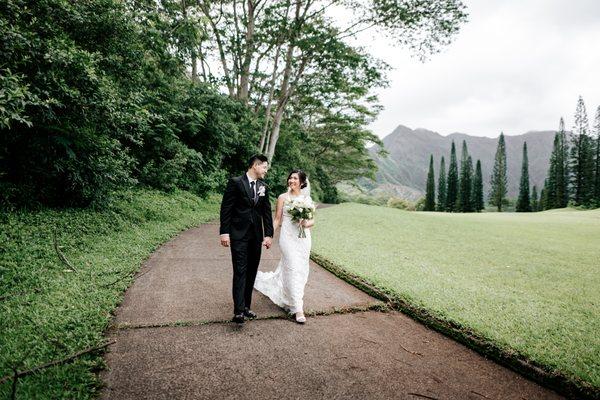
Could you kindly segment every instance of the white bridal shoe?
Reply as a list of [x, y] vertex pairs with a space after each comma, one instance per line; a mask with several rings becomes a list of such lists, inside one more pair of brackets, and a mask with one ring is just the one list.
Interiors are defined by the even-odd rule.
[[299, 312], [295, 314], [295, 318], [298, 323], [302, 324], [306, 322], [306, 319], [303, 313], [301, 312]]

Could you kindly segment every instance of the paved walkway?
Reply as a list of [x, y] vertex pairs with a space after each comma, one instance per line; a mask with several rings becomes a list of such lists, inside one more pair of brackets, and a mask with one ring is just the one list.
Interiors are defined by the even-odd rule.
[[[260, 318], [240, 326], [230, 322], [232, 305], [231, 294], [232, 269], [229, 250], [218, 245], [218, 225], [207, 224], [184, 232], [157, 250], [145, 263], [118, 310], [110, 334], [117, 342], [110, 347], [106, 357], [108, 369], [101, 374], [106, 386], [101, 397], [107, 399], [409, 399], [560, 399], [558, 395], [483, 357], [463, 346], [397, 312], [381, 312], [374, 309], [381, 303], [311, 262], [309, 279], [305, 292], [305, 311], [316, 313], [303, 325], [296, 324], [266, 297], [255, 290], [252, 307]], [[281, 253], [275, 245], [271, 250], [264, 250], [260, 270], [273, 270]]]

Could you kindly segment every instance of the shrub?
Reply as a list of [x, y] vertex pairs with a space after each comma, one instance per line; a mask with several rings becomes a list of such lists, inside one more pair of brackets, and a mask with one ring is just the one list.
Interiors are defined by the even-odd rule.
[[401, 198], [395, 197], [390, 197], [387, 202], [388, 207], [400, 209], [410, 211], [415, 211], [416, 207], [415, 203], [413, 203], [407, 200]]
[[425, 197], [422, 197], [415, 203], [415, 207], [416, 211], [424, 211], [425, 209]]

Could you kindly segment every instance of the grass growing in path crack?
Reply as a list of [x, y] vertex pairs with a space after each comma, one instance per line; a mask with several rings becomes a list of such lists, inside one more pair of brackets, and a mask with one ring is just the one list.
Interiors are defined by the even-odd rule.
[[507, 351], [524, 357], [594, 388], [600, 387], [600, 300], [600, 211], [569, 211], [565, 210], [526, 214], [506, 213], [461, 214], [408, 212], [387, 208], [354, 204], [345, 204], [320, 211], [313, 233], [313, 251], [407, 303], [428, 311], [437, 318], [465, 327]]
[[[180, 320], [171, 322], [144, 324], [138, 324], [122, 323], [111, 326], [108, 330], [119, 330], [142, 329], [174, 327], [181, 327], [198, 326], [220, 324], [233, 323], [229, 317], [228, 319], [198, 320]], [[391, 309], [383, 303], [373, 303], [373, 304], [353, 306], [335, 307], [323, 310], [309, 310], [305, 312], [306, 317], [324, 316], [340, 314], [348, 314], [372, 311], [387, 312]], [[295, 315], [287, 313], [278, 315], [271, 315], [255, 318], [250, 321], [263, 321], [284, 319], [294, 321]]]
[[[180, 191], [170, 194], [146, 190], [122, 193], [112, 206], [102, 212], [85, 209], [46, 210], [34, 212], [16, 212], [3, 215], [0, 224], [0, 367], [0, 378], [13, 373], [14, 369], [22, 371], [71, 355], [87, 347], [95, 346], [103, 341], [103, 333], [109, 324], [112, 312], [121, 300], [124, 291], [131, 283], [142, 262], [160, 245], [182, 230], [216, 218], [218, 214], [220, 198], [214, 197], [203, 200], [189, 193]], [[17, 386], [17, 398], [53, 399], [58, 398], [82, 399], [93, 398], [99, 387], [95, 371], [102, 367], [103, 359], [97, 354], [87, 354], [70, 362], [51, 367], [19, 379]], [[0, 385], [0, 398], [9, 398], [12, 389], [11, 382]]]

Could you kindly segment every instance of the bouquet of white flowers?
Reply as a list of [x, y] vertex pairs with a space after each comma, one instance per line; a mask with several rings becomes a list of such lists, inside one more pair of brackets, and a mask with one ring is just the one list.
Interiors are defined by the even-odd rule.
[[309, 220], [313, 219], [316, 206], [310, 198], [305, 196], [302, 196], [293, 200], [287, 200], [287, 204], [289, 205], [288, 213], [292, 216], [292, 221], [299, 223], [299, 238], [306, 238], [305, 227], [300, 224], [300, 220]]

